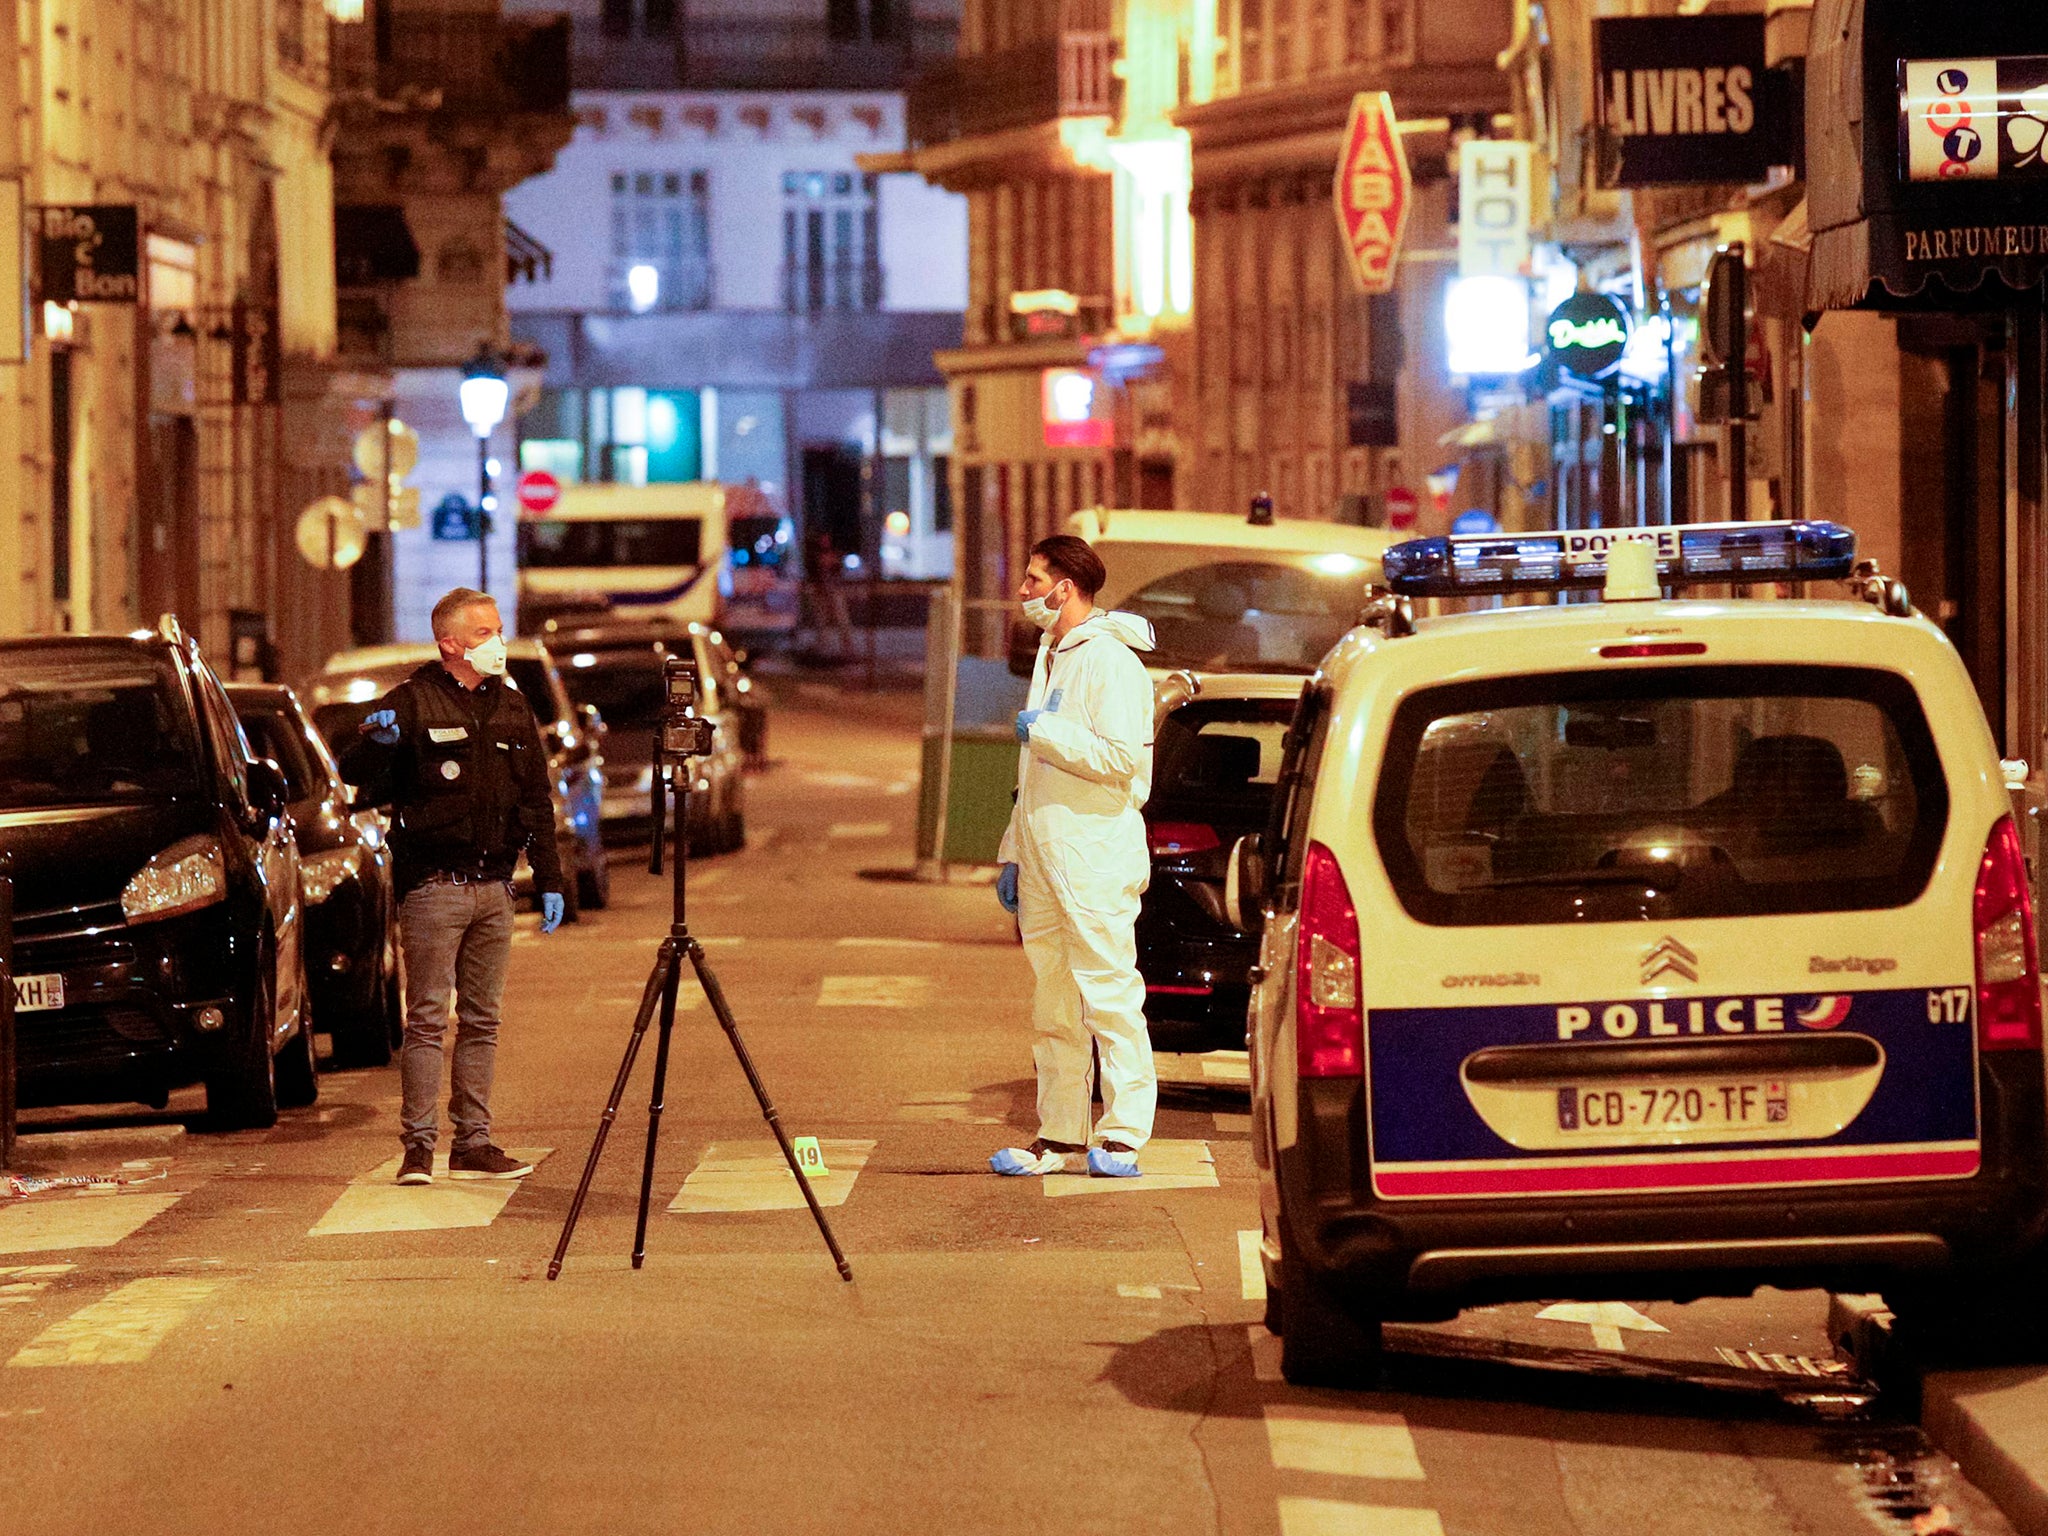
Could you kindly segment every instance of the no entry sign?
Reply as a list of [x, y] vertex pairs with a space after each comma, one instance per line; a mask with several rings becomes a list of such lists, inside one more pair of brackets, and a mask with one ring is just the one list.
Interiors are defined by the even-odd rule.
[[533, 469], [523, 473], [516, 483], [516, 496], [520, 509], [527, 514], [540, 515], [552, 510], [561, 496], [561, 484], [555, 475], [545, 469]]

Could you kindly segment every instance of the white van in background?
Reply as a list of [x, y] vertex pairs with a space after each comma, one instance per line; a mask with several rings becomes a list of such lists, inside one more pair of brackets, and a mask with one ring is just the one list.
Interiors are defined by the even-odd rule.
[[719, 623], [728, 572], [728, 488], [710, 481], [666, 484], [573, 484], [564, 486], [558, 501], [545, 516], [521, 519], [518, 531], [518, 608], [522, 630], [535, 632], [551, 618], [602, 611], [619, 618]]

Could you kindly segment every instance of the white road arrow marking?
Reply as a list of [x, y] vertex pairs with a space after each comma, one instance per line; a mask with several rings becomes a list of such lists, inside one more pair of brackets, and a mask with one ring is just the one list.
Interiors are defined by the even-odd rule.
[[1661, 1333], [1670, 1331], [1624, 1302], [1602, 1302], [1598, 1303], [1560, 1303], [1544, 1308], [1535, 1315], [1539, 1320], [1590, 1326], [1596, 1348], [1612, 1352], [1624, 1352], [1621, 1330]]

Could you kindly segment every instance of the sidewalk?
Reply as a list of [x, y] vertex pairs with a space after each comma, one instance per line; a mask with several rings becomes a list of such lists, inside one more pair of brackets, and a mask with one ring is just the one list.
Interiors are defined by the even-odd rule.
[[2037, 1366], [1928, 1373], [1923, 1382], [1922, 1428], [1932, 1441], [1958, 1462], [1966, 1476], [1997, 1504], [2021, 1536], [2048, 1536], [2048, 1366]]

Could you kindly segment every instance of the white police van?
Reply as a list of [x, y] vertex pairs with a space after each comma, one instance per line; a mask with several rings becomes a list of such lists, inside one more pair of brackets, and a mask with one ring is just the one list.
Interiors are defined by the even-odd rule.
[[[1969, 678], [1949, 643], [1872, 564], [1857, 565], [1849, 529], [1810, 522], [1417, 540], [1386, 552], [1387, 589], [1311, 678], [1290, 729], [1268, 829], [1232, 851], [1226, 904], [1238, 920], [1263, 912], [1262, 948], [1250, 1010], [1254, 1123], [1270, 1306], [1290, 1381], [1353, 1380], [1376, 1359], [1382, 1319], [1441, 1320], [1465, 1305], [1515, 1299], [1745, 1295], [1761, 1283], [1887, 1292], [1903, 1310], [2025, 1279], [2045, 1223], [2041, 1005], [2027, 873], [1998, 754]], [[1663, 588], [1848, 581], [1851, 601], [1668, 600]], [[1411, 600], [1574, 590], [1601, 598], [1413, 620]]]

